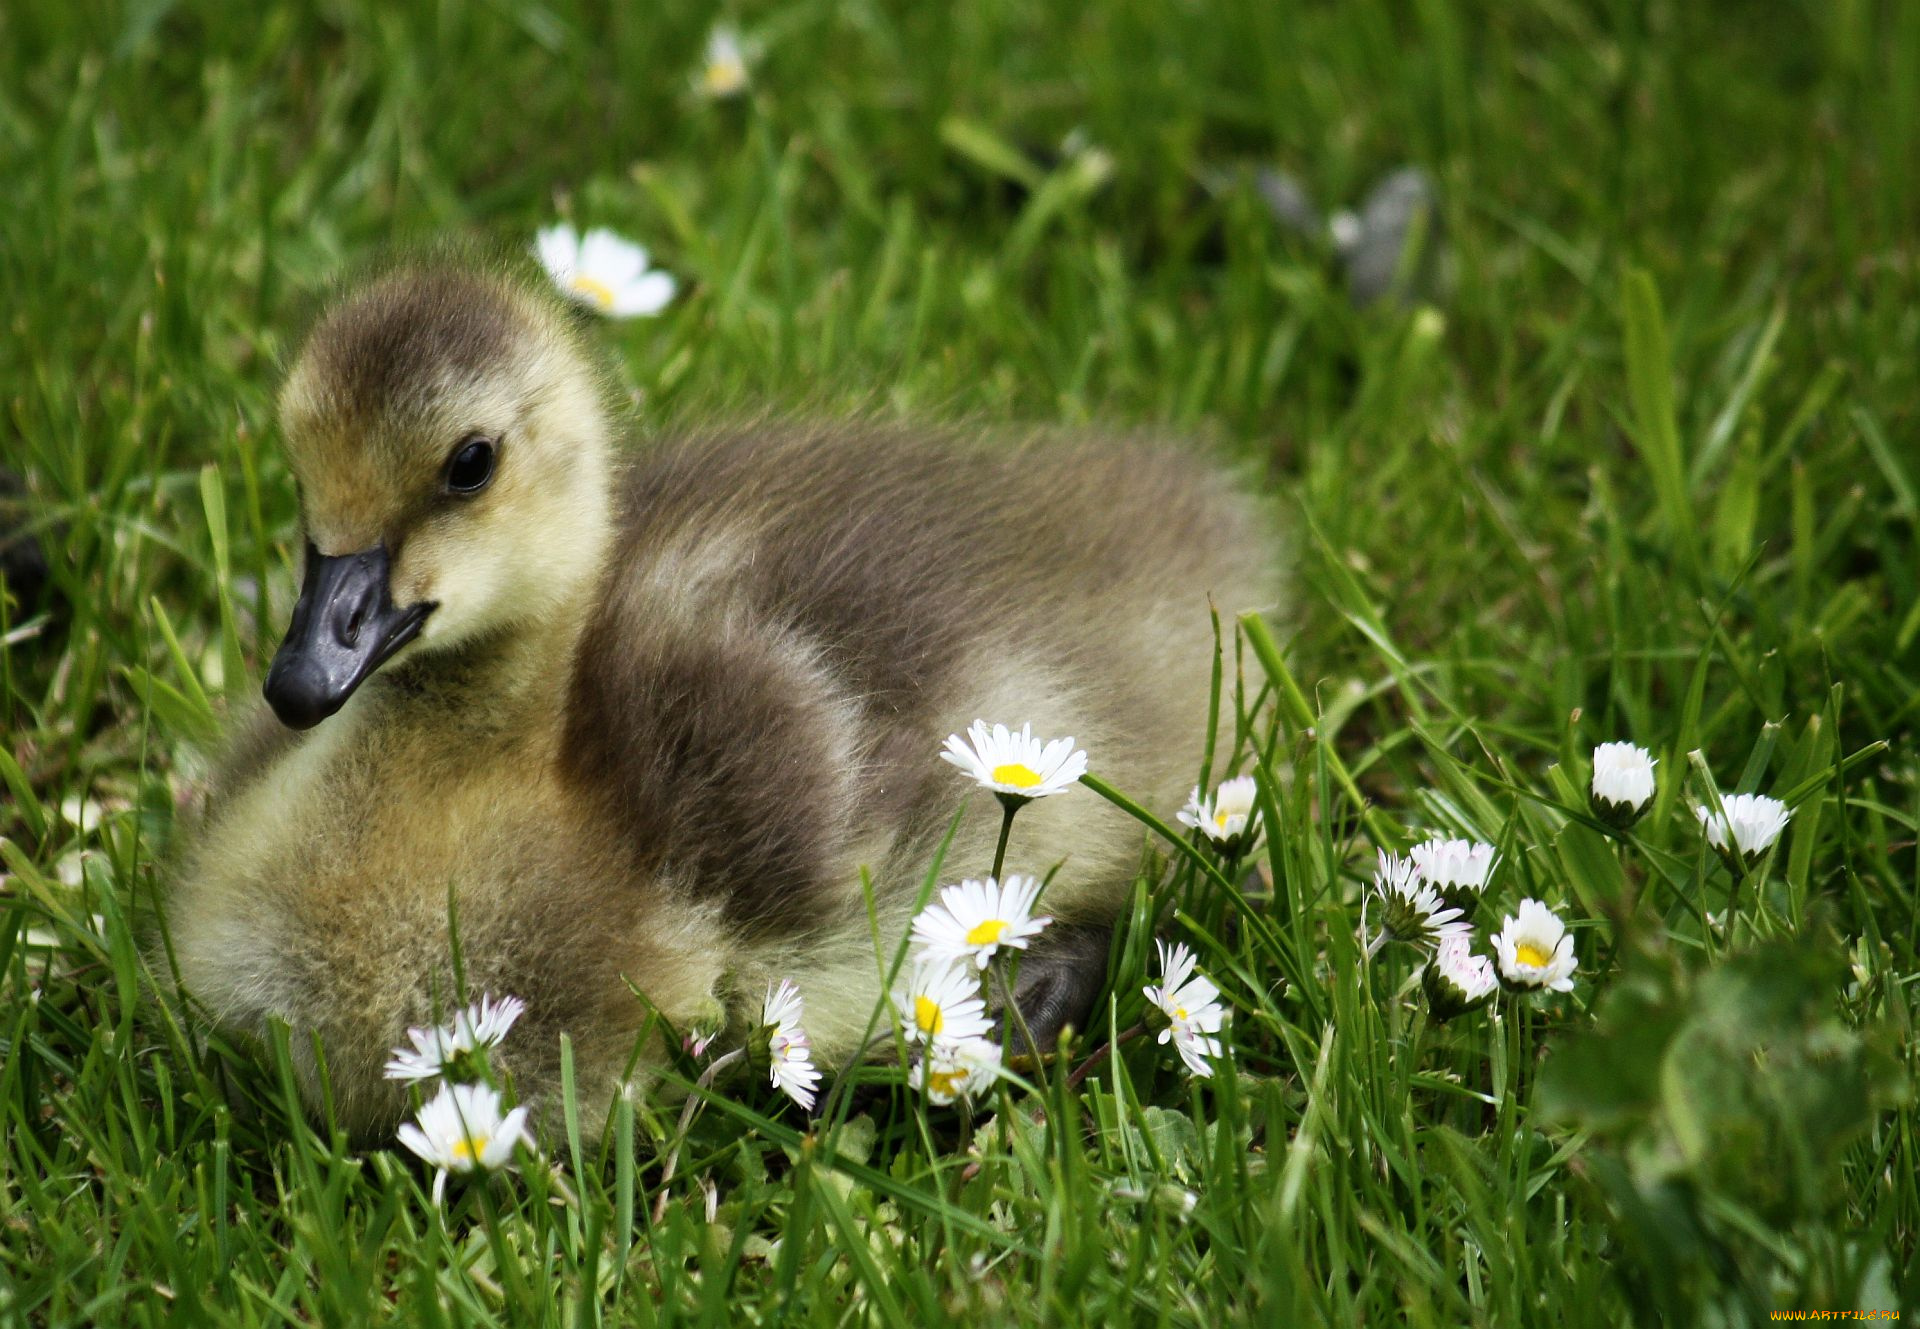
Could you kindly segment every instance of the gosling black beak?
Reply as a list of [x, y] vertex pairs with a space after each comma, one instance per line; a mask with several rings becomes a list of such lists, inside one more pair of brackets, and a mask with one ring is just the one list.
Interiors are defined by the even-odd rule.
[[309, 729], [339, 710], [361, 683], [383, 663], [416, 636], [435, 604], [429, 601], [397, 609], [391, 601], [388, 554], [383, 545], [340, 556], [322, 556], [309, 541], [302, 590], [283, 641], [274, 658], [263, 691], [280, 722], [294, 729]]

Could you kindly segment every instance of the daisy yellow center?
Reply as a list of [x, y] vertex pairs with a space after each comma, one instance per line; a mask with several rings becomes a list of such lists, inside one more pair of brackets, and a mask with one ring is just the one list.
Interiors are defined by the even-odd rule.
[[614, 302], [614, 293], [608, 285], [590, 276], [577, 273], [571, 276], [568, 283], [570, 290], [585, 296], [602, 309], [610, 308]]
[[744, 67], [738, 61], [722, 60], [708, 65], [704, 73], [704, 84], [710, 93], [725, 93], [735, 91], [745, 84], [746, 78]]
[[476, 1162], [485, 1149], [489, 1141], [488, 1137], [483, 1136], [477, 1138], [464, 1136], [452, 1144], [450, 1152], [454, 1159], [471, 1163]]
[[1176, 1007], [1173, 1012], [1173, 1018], [1177, 1020], [1184, 1021], [1189, 1018], [1187, 1009], [1183, 1007]]
[[1530, 942], [1521, 942], [1516, 945], [1515, 955], [1517, 962], [1537, 968], [1544, 968], [1549, 964], [1550, 954], [1539, 946]]
[[1020, 788], [1033, 788], [1042, 782], [1042, 776], [1024, 764], [1016, 763], [1008, 763], [995, 766], [991, 773], [995, 783], [1010, 785]]
[[1215, 815], [1214, 819], [1218, 828], [1225, 830], [1230, 819], [1230, 814], [1224, 810]]
[[1007, 921], [999, 919], [989, 919], [978, 924], [967, 931], [964, 939], [969, 946], [979, 946], [997, 943], [1009, 926]]
[[966, 1074], [964, 1070], [931, 1070], [928, 1077], [928, 1086], [929, 1092], [951, 1097], [957, 1096]]
[[916, 996], [914, 1004], [915, 1018], [918, 1028], [923, 1032], [930, 1035], [938, 1035], [944, 1026], [944, 1017], [940, 1004], [926, 996]]

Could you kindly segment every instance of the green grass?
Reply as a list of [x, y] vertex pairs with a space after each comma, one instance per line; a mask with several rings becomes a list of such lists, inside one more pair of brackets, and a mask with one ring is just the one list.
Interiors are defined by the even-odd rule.
[[[0, 461], [27, 476], [60, 607], [8, 606], [0, 633], [0, 1315], [31, 1324], [978, 1322], [1609, 1324], [1756, 1322], [1770, 1309], [1914, 1308], [1920, 1299], [1920, 1127], [1916, 1119], [1920, 654], [1920, 7], [1902, 4], [1379, 3], [791, 4], [738, 15], [768, 49], [745, 103], [701, 105], [687, 86], [713, 13], [683, 4], [132, 4], [27, 2], [0, 10]], [[1197, 436], [1246, 461], [1294, 515], [1299, 610], [1272, 640], [1228, 641], [1225, 682], [1279, 832], [1237, 896], [1156, 840], [1121, 945], [1105, 1037], [1137, 1019], [1154, 933], [1189, 940], [1233, 1003], [1232, 1072], [1195, 1085], [1151, 1039], [1131, 1042], [1073, 1087], [1059, 1064], [962, 1125], [878, 1081], [813, 1132], [743, 1085], [701, 1114], [660, 1222], [652, 1219], [671, 1109], [623, 1111], [599, 1154], [550, 1139], [551, 1162], [434, 1206], [405, 1156], [355, 1152], [292, 1110], [284, 1058], [248, 1056], [170, 1021], [147, 987], [138, 931], [217, 716], [250, 694], [292, 599], [294, 503], [268, 409], [278, 361], [328, 275], [392, 240], [463, 231], [518, 245], [558, 213], [639, 236], [691, 289], [662, 319], [608, 327], [643, 432], [738, 406], [1150, 427]], [[1582, 974], [1569, 999], [1431, 1023], [1396, 948], [1364, 966], [1355, 932], [1371, 854], [1435, 826], [1501, 846], [1491, 915], [1532, 894], [1575, 921]], [[1433, 313], [1350, 309], [1323, 251], [1275, 229], [1235, 173], [1278, 162], [1340, 201], [1405, 160], [1439, 179], [1450, 277]], [[1689, 812], [1715, 786], [1792, 796], [1795, 821], [1761, 875], [1734, 894]], [[1621, 737], [1660, 756], [1659, 802], [1629, 838], [1606, 836], [1583, 815], [1586, 752]], [[1109, 174], [1050, 154], [1076, 128], [1111, 159]]]

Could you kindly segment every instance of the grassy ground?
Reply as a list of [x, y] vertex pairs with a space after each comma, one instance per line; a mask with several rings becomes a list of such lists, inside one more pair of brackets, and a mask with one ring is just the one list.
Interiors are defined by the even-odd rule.
[[[748, 99], [707, 105], [688, 90], [712, 13], [679, 4], [161, 4], [17, 3], [0, 10], [0, 458], [27, 477], [58, 594], [0, 622], [0, 1314], [25, 1323], [323, 1323], [988, 1322], [1639, 1324], [1754, 1322], [1773, 1309], [1913, 1308], [1920, 1299], [1920, 1123], [1914, 1118], [1920, 673], [1920, 7], [1864, 1], [1787, 4], [1338, 4], [794, 3], [738, 15], [766, 48]], [[701, 1117], [662, 1219], [652, 1220], [665, 1120], [627, 1114], [604, 1158], [552, 1139], [554, 1162], [432, 1205], [404, 1156], [354, 1152], [290, 1112], [284, 1069], [172, 1026], [145, 992], [132, 919], [151, 901], [180, 801], [204, 770], [209, 718], [250, 693], [291, 600], [294, 503], [267, 405], [290, 330], [330, 272], [392, 239], [464, 230], [519, 244], [558, 213], [639, 236], [690, 290], [662, 319], [609, 327], [645, 429], [740, 404], [1171, 427], [1245, 457], [1296, 516], [1299, 610], [1272, 653], [1229, 645], [1227, 676], [1280, 830], [1236, 899], [1161, 842], [1146, 862], [1103, 1036], [1135, 1020], [1154, 932], [1191, 941], [1235, 1008], [1231, 1072], [1197, 1085], [1148, 1040], [1069, 1086], [1063, 1064], [963, 1124], [883, 1089], [856, 1109], [841, 1095], [815, 1133], [745, 1089]], [[1432, 1023], [1395, 949], [1367, 966], [1354, 939], [1371, 852], [1434, 826], [1481, 836], [1503, 851], [1490, 914], [1538, 896], [1575, 922], [1581, 979], [1568, 998]], [[1338, 201], [1404, 160], [1426, 164], [1442, 185], [1447, 278], [1430, 309], [1353, 312], [1324, 250], [1278, 231], [1235, 173], [1280, 163]], [[1689, 813], [1707, 781], [1797, 804], [1781, 847], [1736, 894]], [[1606, 836], [1583, 816], [1586, 751], [1616, 737], [1655, 749], [1662, 792], [1631, 837]], [[1075, 129], [1103, 158], [1054, 152]]]

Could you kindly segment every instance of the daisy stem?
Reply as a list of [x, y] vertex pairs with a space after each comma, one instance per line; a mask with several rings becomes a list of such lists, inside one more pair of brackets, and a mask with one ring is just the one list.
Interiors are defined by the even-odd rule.
[[1003, 821], [995, 853], [991, 874], [994, 881], [1000, 882], [1005, 853], [1009, 840], [1011, 828], [1018, 805], [1003, 801]]
[[[663, 1166], [659, 1192], [653, 1215], [653, 1223], [658, 1224], [663, 1221], [670, 1191], [669, 1184], [675, 1174], [680, 1153], [694, 1116], [703, 1100], [699, 1094], [689, 1094], [684, 1104], [673, 1146]], [[720, 1071], [744, 1057], [747, 1049], [742, 1047], [728, 1052], [715, 1059], [701, 1075], [696, 1083], [701, 1091], [709, 1088]]]
[[991, 967], [1003, 994], [1005, 1013], [1027, 1048], [1038, 1066], [1041, 1056], [1041, 1052], [1017, 1005], [1006, 971], [1000, 963], [996, 963]]
[[1070, 1074], [1066, 1084], [1069, 1089], [1077, 1088], [1093, 1069], [1112, 1054], [1116, 1049], [1140, 1038], [1150, 1031], [1144, 1021], [1120, 1033], [1111, 1041], [1102, 1045], [1089, 1055], [1085, 1061]]

